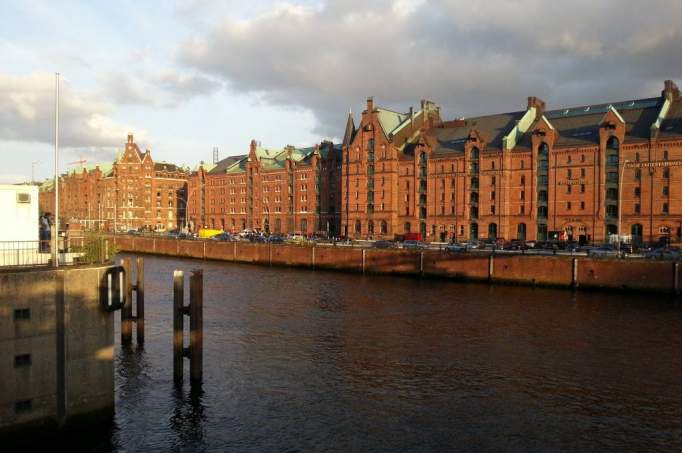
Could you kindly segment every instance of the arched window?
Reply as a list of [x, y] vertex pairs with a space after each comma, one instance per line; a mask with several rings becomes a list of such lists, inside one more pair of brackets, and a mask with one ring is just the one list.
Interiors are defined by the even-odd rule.
[[420, 163], [421, 165], [425, 165], [427, 162], [427, 157], [428, 159], [427, 153], [423, 152], [420, 155]]
[[664, 150], [663, 153], [663, 160], [667, 161], [669, 159], [669, 155], [667, 150]]
[[361, 233], [361, 224], [360, 220], [356, 220], [355, 223], [355, 233]]
[[410, 222], [406, 222], [404, 225], [404, 232], [406, 233], [410, 233], [411, 227], [411, 226]]
[[479, 150], [477, 147], [473, 147], [471, 150], [471, 152], [470, 156], [471, 160], [478, 160], [479, 158]]
[[388, 225], [386, 221], [384, 220], [381, 221], [381, 227], [380, 225], [381, 230], [381, 234], [387, 234], [388, 232]]
[[478, 224], [476, 223], [472, 223], [470, 226], [470, 239], [474, 240], [478, 239]]
[[488, 226], [488, 238], [491, 239], [496, 239], [497, 237], [497, 224], [495, 223], [490, 223]]
[[545, 142], [541, 143], [538, 149], [538, 157], [540, 160], [544, 160], [548, 158], [549, 147]]
[[606, 144], [607, 149], [616, 150], [620, 149], [619, 148], [619, 141], [617, 137], [613, 136], [608, 139], [607, 144], [607, 146]]

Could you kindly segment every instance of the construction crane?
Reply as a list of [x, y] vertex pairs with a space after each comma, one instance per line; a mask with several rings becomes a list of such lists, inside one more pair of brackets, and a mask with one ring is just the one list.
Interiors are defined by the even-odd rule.
[[83, 167], [84, 169], [84, 164], [88, 161], [85, 159], [81, 158], [80, 160], [72, 162], [70, 162], [66, 165], [76, 165], [80, 164], [82, 170]]

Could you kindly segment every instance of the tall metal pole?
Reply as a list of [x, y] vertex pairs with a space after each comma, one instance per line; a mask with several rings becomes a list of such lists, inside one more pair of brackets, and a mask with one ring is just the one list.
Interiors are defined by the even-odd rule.
[[59, 82], [60, 74], [56, 72], [55, 77], [55, 128], [54, 171], [55, 193], [55, 231], [52, 239], [53, 245], [53, 252], [54, 256], [53, 263], [54, 267], [59, 267], [59, 253], [58, 248], [59, 242], [58, 238], [59, 234], [59, 181], [58, 177], [59, 173]]

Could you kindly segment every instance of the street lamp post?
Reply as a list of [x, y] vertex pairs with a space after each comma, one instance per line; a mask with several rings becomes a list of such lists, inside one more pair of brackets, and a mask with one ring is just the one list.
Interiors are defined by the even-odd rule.
[[622, 202], [622, 191], [623, 185], [624, 171], [626, 167], [630, 160], [625, 160], [622, 165], [620, 177], [619, 182], [618, 207], [618, 231], [617, 229], [618, 237], [618, 255], [620, 256], [622, 236], [621, 228], [622, 220], [622, 209], [623, 211]]

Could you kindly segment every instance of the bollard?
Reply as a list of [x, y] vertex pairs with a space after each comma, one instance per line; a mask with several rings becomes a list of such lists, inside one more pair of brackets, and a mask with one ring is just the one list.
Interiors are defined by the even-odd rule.
[[[186, 356], [190, 361], [190, 384], [200, 384], [203, 376], [203, 270], [195, 270], [190, 277], [190, 302], [188, 306], [184, 305], [184, 272], [177, 269], [174, 273], [173, 331], [173, 375], [175, 384], [181, 384], [183, 380], [183, 360]], [[188, 348], [184, 347], [184, 315], [189, 315], [190, 331]]]

